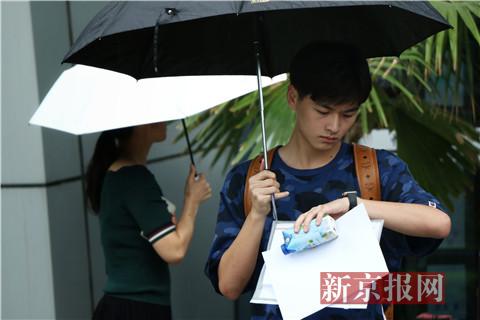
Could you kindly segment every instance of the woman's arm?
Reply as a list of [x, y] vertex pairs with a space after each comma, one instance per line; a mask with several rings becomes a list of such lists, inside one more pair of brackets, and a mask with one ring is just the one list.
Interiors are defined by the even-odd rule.
[[176, 226], [175, 231], [167, 235], [153, 244], [154, 249], [163, 260], [170, 264], [175, 264], [181, 262], [185, 256], [194, 232], [194, 226], [198, 210], [199, 204], [193, 201], [185, 200], [183, 211], [180, 219]]
[[153, 246], [158, 255], [169, 264], [173, 264], [181, 262], [185, 256], [194, 232], [194, 226], [200, 203], [211, 197], [211, 189], [209, 184], [203, 175], [199, 175], [197, 179], [195, 179], [195, 170], [193, 166], [191, 166], [189, 175], [187, 179], [185, 190], [185, 195], [183, 211], [174, 231], [154, 243]]

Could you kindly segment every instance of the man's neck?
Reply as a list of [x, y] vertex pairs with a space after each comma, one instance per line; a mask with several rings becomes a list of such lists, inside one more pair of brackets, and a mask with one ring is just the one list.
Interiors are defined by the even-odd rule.
[[322, 167], [324, 166], [334, 159], [341, 147], [342, 142], [339, 142], [328, 149], [322, 150], [316, 149], [298, 134], [294, 132], [289, 142], [278, 151], [283, 161], [290, 167], [298, 169], [312, 169]]

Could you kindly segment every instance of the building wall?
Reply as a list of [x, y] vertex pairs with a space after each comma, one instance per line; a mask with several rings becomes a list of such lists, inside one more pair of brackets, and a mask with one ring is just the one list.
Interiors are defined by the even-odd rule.
[[[46, 188], [23, 187], [21, 188], [2, 188], [2, 319], [27, 319], [40, 318], [51, 319], [55, 316], [51, 247]], [[34, 50], [30, 4], [26, 2], [2, 2], [2, 168], [2, 184], [15, 184], [44, 183], [46, 179], [43, 147], [42, 130], [38, 128], [29, 128], [26, 122], [34, 111], [39, 102], [38, 85], [36, 77], [36, 64]]]

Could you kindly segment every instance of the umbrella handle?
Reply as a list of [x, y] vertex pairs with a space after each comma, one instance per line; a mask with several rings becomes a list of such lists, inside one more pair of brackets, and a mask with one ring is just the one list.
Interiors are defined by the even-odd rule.
[[183, 128], [187, 143], [190, 159], [191, 163], [195, 168], [195, 181], [198, 181], [199, 177], [197, 170], [196, 172], [196, 167], [194, 159], [190, 141], [188, 133], [188, 130], [184, 119], [180, 120], [182, 121]]
[[[265, 166], [265, 170], [269, 170], [269, 166], [266, 137], [265, 123], [264, 108], [263, 94], [261, 78], [261, 74], [260, 55], [259, 41], [254, 41], [255, 52], [257, 68], [257, 83], [258, 87], [260, 104], [261, 124], [262, 134], [263, 152], [265, 161], [264, 162]], [[278, 221], [278, 217], [276, 207], [275, 199], [273, 193], [271, 196], [272, 211], [273, 219]]]

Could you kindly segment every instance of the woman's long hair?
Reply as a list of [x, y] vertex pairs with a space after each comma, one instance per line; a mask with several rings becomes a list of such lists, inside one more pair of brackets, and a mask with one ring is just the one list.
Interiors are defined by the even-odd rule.
[[133, 127], [129, 127], [125, 128], [117, 129], [102, 132], [96, 143], [94, 152], [87, 169], [86, 176], [86, 192], [90, 205], [96, 214], [100, 209], [100, 204], [101, 192], [104, 178], [107, 171], [114, 161], [116, 161], [120, 154], [120, 142], [128, 138], [132, 135]]

